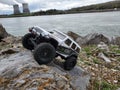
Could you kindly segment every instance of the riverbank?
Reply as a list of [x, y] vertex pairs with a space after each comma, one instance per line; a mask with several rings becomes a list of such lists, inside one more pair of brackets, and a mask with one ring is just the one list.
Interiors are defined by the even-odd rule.
[[[98, 35], [94, 34], [94, 36], [90, 34], [88, 37], [82, 37], [72, 32], [68, 32], [69, 37], [70, 36], [81, 45], [82, 49], [79, 55], [78, 60], [77, 66], [72, 70], [70, 71], [64, 71], [60, 65], [61, 64], [55, 64], [55, 62], [49, 65], [38, 65], [35, 61], [32, 56], [32, 52], [27, 51], [29, 50], [24, 49], [21, 43], [21, 37], [8, 36], [2, 37], [0, 44], [0, 89], [18, 89], [18, 88], [23, 90], [28, 89], [36, 89], [41, 90], [47, 88], [52, 90], [53, 89], [59, 89], [64, 90], [62, 89], [81, 90], [86, 90], [86, 86], [89, 90], [99, 90], [97, 89], [104, 90], [117, 90], [120, 86], [120, 43], [118, 44], [114, 43], [114, 44], [110, 43], [108, 38], [107, 38], [103, 35]], [[61, 62], [62, 61], [64, 60], [58, 59], [56, 57], [55, 61], [57, 60]], [[100, 43], [100, 42], [104, 42], [105, 43]], [[118, 40], [120, 41], [120, 37]], [[0, 30], [1, 31], [3, 31], [4, 30]], [[4, 31], [5, 34], [6, 32]]]
[[85, 11], [73, 12], [66, 13], [62, 13], [48, 14], [39, 14], [41, 15], [32, 13], [31, 14], [27, 14], [13, 15], [0, 15], [0, 18], [11, 18], [20, 17], [24, 17], [37, 16], [42, 16], [55, 15], [63, 15], [70, 14], [74, 14], [87, 13], [98, 13], [102, 12], [100, 13], [105, 12], [116, 12], [120, 11], [120, 9], [116, 10], [110, 9], [106, 9], [108, 10], [89, 10]]
[[[77, 90], [81, 89], [82, 90], [86, 90], [87, 85], [88, 87], [90, 76], [90, 74], [86, 71], [78, 66], [76, 66], [73, 70], [69, 71], [65, 71], [62, 67], [61, 63], [59, 63], [57, 62], [62, 60], [59, 58], [55, 58], [52, 62], [47, 65], [39, 65], [34, 59], [32, 53], [34, 52], [30, 51], [29, 51], [23, 48], [21, 40], [22, 37], [15, 37], [11, 35], [9, 36], [2, 36], [5, 33], [7, 33], [3, 27], [0, 29], [0, 33], [2, 32], [3, 34], [0, 34], [1, 37], [0, 48], [0, 89], [2, 90], [15, 89], [15, 90], [19, 88], [21, 90], [41, 90], [45, 89], [50, 90]], [[1, 30], [2, 29], [4, 30]]]
[[59, 30], [65, 33], [66, 33], [70, 30], [73, 31], [81, 36], [85, 36], [91, 33], [91, 32], [94, 33], [104, 34], [106, 36], [112, 38], [110, 37], [115, 37], [120, 35], [120, 11], [116, 12], [110, 12], [92, 13], [87, 13], [73, 14], [59, 15], [55, 15], [37, 16], [24, 17], [10, 18], [4, 18], [0, 19], [0, 21], [6, 28], [7, 32], [8, 32], [13, 35], [18, 36], [22, 36], [26, 33], [28, 32], [28, 28], [32, 26], [40, 26], [40, 27], [45, 29], [49, 31], [54, 30]]
[[23, 14], [13, 15], [15, 14], [7, 15], [0, 15], [0, 18], [9, 18], [20, 17], [24, 17], [33, 16], [32, 13], [30, 14]]

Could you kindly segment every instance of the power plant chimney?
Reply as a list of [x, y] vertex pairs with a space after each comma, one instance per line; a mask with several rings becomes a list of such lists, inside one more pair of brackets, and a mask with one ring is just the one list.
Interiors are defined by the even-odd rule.
[[14, 14], [20, 14], [19, 6], [16, 4], [14, 5], [13, 6], [14, 10]]
[[28, 7], [28, 4], [26, 3], [21, 4], [23, 5], [23, 13], [30, 13], [30, 11]]

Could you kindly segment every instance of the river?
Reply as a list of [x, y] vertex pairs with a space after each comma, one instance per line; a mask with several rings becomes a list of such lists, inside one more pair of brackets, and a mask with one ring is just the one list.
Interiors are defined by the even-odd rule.
[[28, 28], [34, 26], [39, 26], [47, 30], [51, 30], [55, 29], [59, 30], [63, 32], [72, 31], [79, 34], [79, 35], [84, 36], [90, 33], [101, 33], [105, 35], [110, 37], [115, 36], [120, 36], [120, 11], [115, 11], [117, 12], [109, 12], [91, 13], [85, 13], [73, 14], [55, 15], [37, 16], [24, 17], [6, 18], [0, 18], [0, 23], [4, 24], [3, 25], [10, 34], [17, 36], [22, 36], [26, 33], [28, 32]]

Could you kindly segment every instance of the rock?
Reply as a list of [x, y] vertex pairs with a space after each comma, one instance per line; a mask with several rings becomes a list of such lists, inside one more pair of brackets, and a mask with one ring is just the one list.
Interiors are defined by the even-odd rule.
[[10, 35], [6, 32], [6, 31], [4, 27], [3, 28], [2, 24], [0, 24], [0, 42], [1, 40], [2, 39], [6, 37]]
[[64, 69], [57, 65], [53, 63], [53, 62], [47, 65], [38, 65], [34, 59], [32, 53], [27, 51], [23, 51], [16, 54], [11, 54], [13, 55], [4, 58], [0, 58], [0, 90], [17, 90], [18, 88], [21, 90], [57, 90], [86, 90], [86, 87], [89, 83], [90, 75], [84, 70], [77, 66], [72, 70], [70, 71], [65, 71]]
[[80, 46], [81, 46], [85, 44], [87, 42], [82, 38], [80, 37], [75, 40]]
[[105, 42], [103, 43], [109, 44], [110, 42], [110, 41], [107, 37], [102, 34], [95, 33], [93, 34], [89, 34], [84, 37], [84, 39], [85, 43], [83, 44], [87, 45], [91, 45], [95, 44], [96, 45], [100, 43], [101, 42]]
[[19, 52], [19, 50], [15, 48], [10, 48], [0, 51], [0, 55], [9, 54], [13, 54]]
[[95, 33], [86, 35], [87, 36], [83, 37], [71, 31], [70, 30], [67, 34], [71, 37], [80, 45], [96, 45], [100, 43], [101, 42], [105, 42], [103, 43], [109, 44], [110, 42], [109, 38], [108, 38], [102, 34]]
[[2, 41], [8, 43], [15, 43], [13, 42], [17, 43], [21, 42], [21, 38], [23, 37], [15, 37], [7, 33], [5, 29], [2, 25], [1, 23], [0, 26], [0, 41]]
[[17, 43], [13, 44], [12, 43], [12, 48], [23, 48], [23, 45], [20, 43], [15, 44]]
[[116, 45], [118, 45], [120, 48], [120, 37], [112, 37], [111, 42], [111, 44]]
[[[21, 37], [14, 37], [14, 36], [9, 36], [3, 39], [2, 39], [2, 41], [0, 42], [0, 50], [2, 50], [2, 52], [4, 52], [4, 50], [7, 51], [7, 52], [4, 53], [10, 53], [8, 51], [11, 51], [11, 49], [14, 49], [14, 50], [12, 50], [13, 51], [15, 50], [16, 53], [16, 50], [21, 49], [22, 50], [23, 49], [22, 43], [21, 43]], [[10, 50], [6, 50], [6, 47], [7, 49], [10, 49]], [[15, 50], [15, 49], [17, 49]]]
[[102, 50], [109, 51], [109, 49], [107, 45], [108, 44], [103, 43], [105, 42], [99, 42], [101, 43], [97, 45], [98, 48]]
[[105, 62], [110, 63], [112, 61], [102, 53], [100, 53], [99, 52], [98, 57], [104, 60]]
[[115, 40], [114, 38], [112, 42], [115, 42], [112, 44], [118, 45], [120, 48], [120, 37], [116, 37]]
[[116, 89], [119, 90], [120, 90], [120, 88]]
[[69, 36], [75, 40], [78, 38], [83, 38], [81, 36], [71, 31], [68, 31], [67, 34]]
[[9, 43], [7, 44], [12, 44], [15, 43], [13, 44], [21, 43], [21, 38], [23, 37], [19, 37], [9, 36], [1, 40], [4, 42]]

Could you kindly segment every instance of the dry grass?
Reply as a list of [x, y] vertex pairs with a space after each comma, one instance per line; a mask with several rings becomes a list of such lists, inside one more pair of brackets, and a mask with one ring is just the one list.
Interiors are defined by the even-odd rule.
[[[120, 60], [119, 62], [120, 56], [116, 56], [111, 54], [108, 54], [108, 52], [97, 49], [97, 46], [85, 46], [81, 48], [83, 49], [82, 50], [79, 56], [78, 65], [79, 65], [83, 68], [90, 72], [91, 73], [91, 77], [90, 84], [88, 88], [88, 90], [116, 90], [119, 86], [120, 88]], [[97, 57], [98, 53], [101, 53], [99, 52], [106, 53], [107, 57], [112, 61], [111, 63], [107, 63], [103, 60]], [[120, 48], [117, 47], [119, 46], [109, 46], [110, 52], [114, 52], [114, 54], [120, 54]]]

